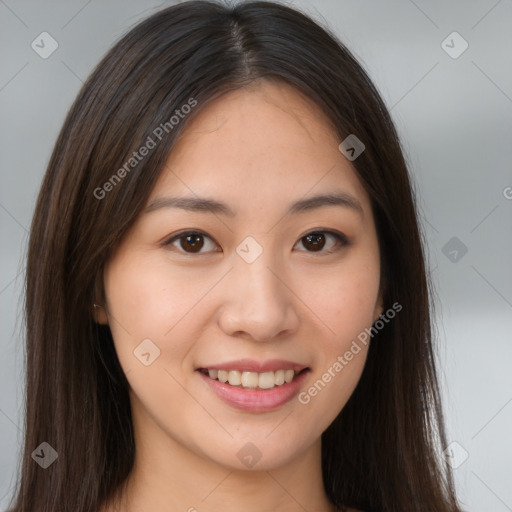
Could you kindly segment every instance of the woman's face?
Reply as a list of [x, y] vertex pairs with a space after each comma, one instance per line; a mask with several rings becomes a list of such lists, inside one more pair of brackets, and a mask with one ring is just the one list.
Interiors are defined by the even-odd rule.
[[[319, 109], [287, 85], [261, 82], [228, 94], [206, 106], [186, 129], [167, 162], [143, 212], [108, 263], [104, 275], [107, 316], [97, 308], [97, 320], [110, 325], [118, 357], [129, 381], [134, 426], [149, 433], [144, 442], [160, 439], [174, 448], [231, 468], [253, 467], [270, 469], [289, 462], [313, 445], [346, 404], [363, 371], [368, 347], [358, 341], [359, 352], [352, 343], [382, 312], [379, 294], [379, 247], [369, 199], [348, 161], [338, 149], [339, 142]], [[322, 195], [350, 196], [350, 201], [304, 203], [302, 208], [292, 205]], [[223, 204], [222, 208], [191, 208], [205, 198]]]

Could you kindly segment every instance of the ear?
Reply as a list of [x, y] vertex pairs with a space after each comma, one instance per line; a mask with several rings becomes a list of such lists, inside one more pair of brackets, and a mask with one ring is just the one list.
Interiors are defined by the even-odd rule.
[[91, 307], [91, 313], [93, 318], [95, 322], [99, 324], [108, 325], [108, 318], [105, 307], [106, 303], [106, 299], [103, 287], [103, 271], [98, 272], [95, 282], [94, 293], [94, 302]]
[[374, 318], [373, 322], [376, 322], [381, 315], [383, 314], [384, 310], [383, 303], [382, 294], [379, 290], [379, 295], [377, 300], [376, 303], [374, 311]]
[[92, 315], [94, 319], [95, 322], [99, 324], [108, 325], [108, 319], [105, 308], [102, 306], [97, 304], [93, 304], [92, 309]]

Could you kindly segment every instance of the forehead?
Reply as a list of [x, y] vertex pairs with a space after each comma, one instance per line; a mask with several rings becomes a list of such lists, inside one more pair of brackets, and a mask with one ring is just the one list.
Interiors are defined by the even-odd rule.
[[366, 193], [351, 164], [338, 150], [339, 142], [336, 133], [320, 107], [289, 85], [279, 82], [260, 81], [238, 90], [229, 92], [204, 106], [188, 124], [173, 148], [150, 200], [166, 193], [218, 197], [236, 207], [261, 204], [267, 206], [270, 201], [282, 200], [286, 204], [289, 200], [337, 189], [356, 196], [363, 205], [369, 207]]
[[298, 154], [321, 152], [326, 143], [338, 147], [336, 134], [328, 119], [318, 105], [287, 83], [258, 80], [241, 89], [229, 92], [202, 107], [197, 116], [190, 122], [174, 148], [173, 154], [175, 159], [186, 145], [190, 150], [192, 145], [218, 152], [228, 149], [233, 158], [244, 160], [262, 150], [280, 149], [283, 153], [293, 151]]

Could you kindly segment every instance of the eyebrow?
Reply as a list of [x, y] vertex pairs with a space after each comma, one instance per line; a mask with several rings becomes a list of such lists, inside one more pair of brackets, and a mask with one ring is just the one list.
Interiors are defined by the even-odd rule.
[[[177, 208], [195, 212], [200, 212], [218, 214], [230, 217], [235, 217], [236, 213], [226, 204], [210, 198], [192, 197], [157, 197], [145, 208], [145, 213], [149, 213], [164, 208]], [[350, 209], [364, 218], [364, 211], [360, 202], [353, 196], [346, 193], [336, 193], [332, 194], [322, 194], [299, 200], [291, 204], [287, 210], [286, 215], [291, 215], [301, 213], [328, 206], [337, 206]]]

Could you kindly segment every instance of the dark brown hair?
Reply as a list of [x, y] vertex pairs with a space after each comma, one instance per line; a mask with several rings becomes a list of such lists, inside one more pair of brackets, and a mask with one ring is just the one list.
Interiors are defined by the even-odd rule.
[[[431, 287], [425, 267], [422, 235], [418, 226], [414, 193], [399, 140], [388, 111], [364, 69], [334, 35], [297, 10], [276, 3], [257, 1], [228, 6], [200, 0], [181, 3], [160, 11], [138, 24], [116, 43], [88, 78], [71, 108], [57, 140], [40, 191], [31, 227], [26, 276], [26, 404], [24, 449], [13, 506], [13, 512], [96, 512], [125, 482], [133, 464], [135, 450], [127, 381], [116, 355], [109, 327], [95, 324], [90, 307], [98, 298], [104, 265], [145, 204], [178, 136], [202, 107], [225, 93], [260, 79], [286, 81], [321, 107], [341, 140], [354, 133], [367, 148], [352, 164], [370, 197], [381, 249], [384, 310], [397, 301], [404, 309], [373, 338], [362, 377], [344, 409], [322, 435], [323, 479], [328, 498], [339, 507], [350, 506], [368, 511], [459, 512], [450, 470], [439, 454], [446, 444], [433, 348]], [[97, 192], [174, 112], [193, 98], [198, 104], [160, 142], [101, 199]], [[56, 462], [44, 470], [30, 456], [42, 442], [48, 442], [59, 454]]]

